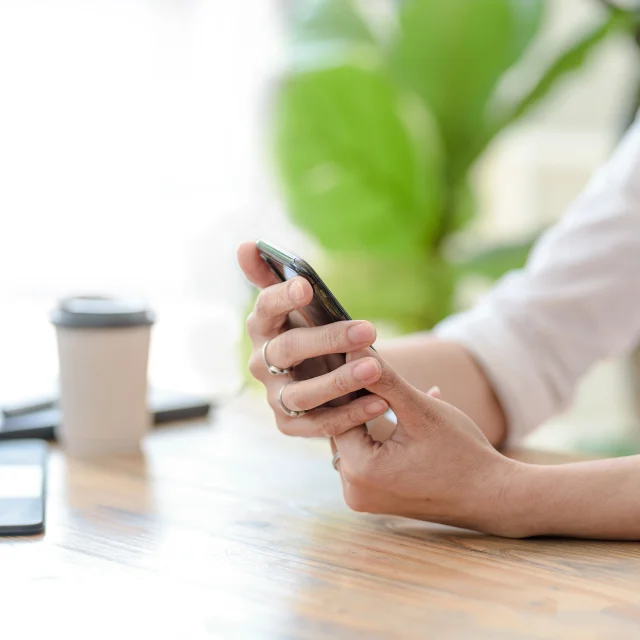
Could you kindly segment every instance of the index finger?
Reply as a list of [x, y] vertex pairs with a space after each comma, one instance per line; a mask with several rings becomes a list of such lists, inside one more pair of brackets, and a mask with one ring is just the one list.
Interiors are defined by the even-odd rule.
[[258, 288], [263, 289], [271, 285], [282, 282], [274, 273], [260, 256], [254, 241], [245, 241], [240, 244], [237, 249], [237, 255], [238, 263], [248, 280]]

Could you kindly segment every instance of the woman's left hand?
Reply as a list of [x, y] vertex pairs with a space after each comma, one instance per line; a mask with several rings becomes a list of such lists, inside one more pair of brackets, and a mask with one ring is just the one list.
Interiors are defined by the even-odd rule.
[[472, 420], [456, 408], [432, 395], [423, 393], [401, 378], [383, 359], [368, 350], [352, 354], [350, 359], [374, 355], [379, 361], [382, 371], [378, 381], [365, 388], [386, 400], [397, 417], [397, 428], [385, 442], [375, 442], [364, 427], [356, 427], [334, 438], [341, 458], [336, 465], [341, 475], [345, 500], [352, 509], [365, 512], [398, 515], [509, 536], [520, 535], [507, 516], [503, 497], [513, 474], [517, 472], [519, 464], [507, 458], [495, 450]]

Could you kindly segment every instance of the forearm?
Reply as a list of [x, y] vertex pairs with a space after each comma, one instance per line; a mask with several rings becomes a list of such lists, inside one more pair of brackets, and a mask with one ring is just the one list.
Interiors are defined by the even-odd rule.
[[473, 419], [485, 434], [491, 443], [497, 446], [503, 441], [506, 435], [506, 418], [489, 381], [481, 369], [465, 348], [454, 342], [445, 341], [426, 334], [415, 334], [384, 342], [375, 346], [383, 357], [411, 384], [422, 391], [426, 391], [436, 384], [440, 388], [443, 400], [455, 406]]
[[546, 535], [601, 539], [640, 540], [640, 456], [575, 463], [553, 466], [524, 465], [516, 462], [511, 477], [505, 486], [503, 510], [502, 534], [520, 537], [539, 535]]

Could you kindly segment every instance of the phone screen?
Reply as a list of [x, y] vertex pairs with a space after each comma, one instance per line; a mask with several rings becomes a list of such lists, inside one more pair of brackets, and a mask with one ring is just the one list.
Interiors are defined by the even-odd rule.
[[40, 440], [14, 440], [0, 443], [0, 535], [23, 535], [41, 533], [44, 527], [45, 492], [45, 477], [47, 444]]

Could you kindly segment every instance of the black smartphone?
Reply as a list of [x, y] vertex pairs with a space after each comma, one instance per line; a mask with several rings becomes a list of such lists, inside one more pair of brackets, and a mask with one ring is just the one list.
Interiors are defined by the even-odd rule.
[[[320, 326], [339, 321], [347, 321], [352, 319], [314, 269], [304, 260], [263, 240], [259, 240], [256, 244], [260, 256], [267, 264], [275, 275], [283, 282], [297, 276], [303, 276], [312, 286], [314, 295], [309, 305], [289, 315], [289, 325], [294, 326]], [[307, 379], [335, 369], [343, 365], [346, 360], [345, 354], [330, 354], [304, 362], [294, 368], [294, 377], [298, 379]], [[391, 433], [387, 427], [374, 426], [383, 423], [397, 425], [397, 419], [390, 407], [383, 416], [367, 423], [371, 435], [378, 440], [385, 440]], [[365, 388], [357, 392], [331, 402], [332, 406], [369, 393]]]
[[[263, 240], [259, 240], [256, 244], [260, 256], [267, 264], [275, 275], [283, 282], [297, 276], [302, 276], [310, 283], [314, 291], [314, 295], [309, 305], [290, 314], [290, 326], [320, 326], [339, 321], [347, 321], [352, 319], [314, 269], [304, 260]], [[331, 354], [315, 360], [309, 364], [305, 363], [296, 368], [296, 377], [304, 379], [338, 368], [345, 363], [345, 354]], [[355, 395], [360, 395], [368, 393], [365, 389]]]
[[256, 244], [261, 257], [268, 265], [273, 273], [283, 282], [297, 276], [302, 276], [312, 285], [314, 296], [310, 304], [301, 311], [310, 326], [319, 326], [328, 324], [333, 322], [351, 320], [350, 316], [315, 271], [306, 261], [263, 240], [258, 240]]
[[0, 443], [0, 535], [7, 536], [29, 535], [42, 533], [44, 529], [46, 479], [47, 443], [40, 440], [14, 440]]

